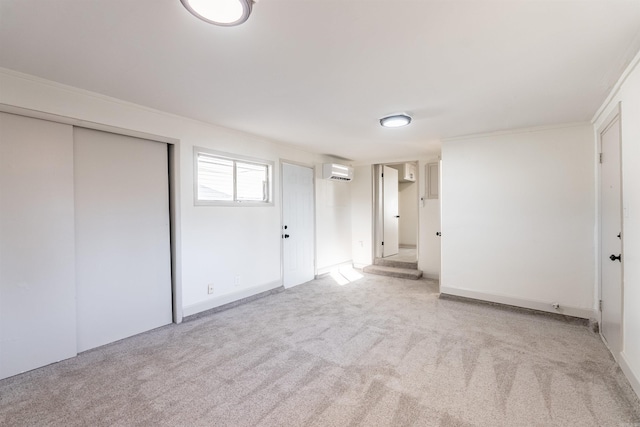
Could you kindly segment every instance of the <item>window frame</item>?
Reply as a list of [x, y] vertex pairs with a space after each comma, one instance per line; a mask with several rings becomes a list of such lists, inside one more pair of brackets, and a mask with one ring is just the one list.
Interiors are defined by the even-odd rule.
[[[274, 196], [273, 192], [274, 186], [274, 170], [275, 162], [257, 158], [228, 153], [201, 147], [194, 146], [193, 153], [193, 160], [194, 176], [193, 198], [195, 206], [214, 206], [259, 207], [274, 206]], [[198, 198], [199, 180], [199, 174], [198, 161], [199, 155], [207, 156], [233, 162], [233, 175], [232, 179], [233, 185], [233, 200], [202, 200]], [[267, 196], [267, 200], [262, 201], [248, 200], [237, 200], [237, 163], [243, 163], [253, 165], [266, 166], [267, 183], [266, 188]]]

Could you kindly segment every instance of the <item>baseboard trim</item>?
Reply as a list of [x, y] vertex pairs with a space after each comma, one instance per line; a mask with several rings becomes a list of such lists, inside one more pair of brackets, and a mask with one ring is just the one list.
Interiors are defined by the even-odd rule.
[[427, 273], [423, 271], [423, 277], [428, 279], [433, 280], [439, 281], [440, 277], [440, 275], [436, 273]]
[[636, 395], [640, 400], [640, 375], [636, 374], [628, 363], [624, 352], [620, 352], [618, 356], [618, 363]]
[[353, 266], [353, 268], [361, 270], [365, 267], [371, 265], [369, 262], [369, 264], [363, 263], [356, 263], [354, 262], [352, 266]]
[[418, 247], [414, 244], [399, 244], [399, 248], [410, 249], [415, 249]]
[[198, 316], [220, 311], [258, 299], [271, 294], [280, 292], [284, 290], [283, 283], [280, 280], [257, 286], [244, 289], [239, 291], [218, 296], [205, 301], [187, 306], [183, 307], [183, 321], [189, 320], [193, 320], [194, 316]]
[[338, 269], [345, 267], [352, 267], [353, 265], [352, 259], [347, 261], [343, 262], [333, 265], [327, 267], [319, 268], [316, 273], [315, 278], [317, 279], [330, 273]]
[[538, 312], [542, 312], [555, 315], [562, 317], [568, 317], [584, 319], [588, 320], [596, 318], [596, 313], [592, 310], [574, 307], [562, 306], [557, 310], [552, 308], [550, 304], [542, 302], [480, 292], [443, 286], [440, 287], [441, 297], [444, 293], [446, 300], [447, 296], [468, 298], [468, 299], [514, 307]]

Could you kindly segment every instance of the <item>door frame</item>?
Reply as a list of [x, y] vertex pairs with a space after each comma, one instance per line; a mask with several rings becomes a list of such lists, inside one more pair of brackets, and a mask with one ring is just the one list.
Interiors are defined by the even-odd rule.
[[[314, 164], [301, 162], [280, 158], [278, 170], [279, 176], [279, 196], [280, 218], [280, 227], [279, 231], [281, 235], [284, 234], [284, 213], [283, 192], [284, 194], [283, 166], [285, 163], [291, 165], [308, 168], [312, 170], [312, 179], [313, 219], [313, 272], [314, 278], [318, 278], [317, 271], [317, 232], [316, 209], [316, 168]], [[280, 245], [280, 280], [281, 286], [284, 286], [284, 240], [281, 236]]]
[[[621, 252], [623, 255], [624, 249], [624, 219], [623, 208], [624, 204], [623, 199], [622, 160], [622, 146], [621, 105], [619, 102], [609, 114], [600, 127], [596, 130], [597, 144], [597, 154], [596, 158], [597, 170], [597, 237], [596, 254], [598, 262], [596, 263], [597, 273], [597, 293], [598, 301], [596, 302], [599, 325], [602, 325], [602, 312], [600, 308], [600, 301], [602, 301], [602, 270], [603, 256], [602, 245], [602, 168], [598, 157], [603, 153], [602, 146], [602, 134], [614, 125], [617, 118], [620, 131], [620, 136], [618, 141], [620, 157], [618, 160], [619, 167], [620, 197], [620, 204], [619, 208], [621, 231]], [[598, 328], [601, 338], [616, 360], [618, 360], [617, 353], [621, 352], [624, 346], [624, 255], [621, 261], [621, 276], [620, 289], [621, 293], [620, 322], [620, 349], [611, 349], [608, 344], [602, 333], [602, 327]]]
[[181, 246], [182, 236], [181, 230], [180, 179], [180, 146], [181, 142], [179, 139], [132, 130], [106, 124], [88, 121], [66, 116], [4, 104], [0, 104], [0, 112], [22, 116], [89, 129], [154, 141], [167, 144], [168, 150], [168, 160], [167, 171], [169, 175], [169, 202], [170, 240], [172, 317], [173, 323], [178, 324], [183, 321], [182, 292], [182, 250]]

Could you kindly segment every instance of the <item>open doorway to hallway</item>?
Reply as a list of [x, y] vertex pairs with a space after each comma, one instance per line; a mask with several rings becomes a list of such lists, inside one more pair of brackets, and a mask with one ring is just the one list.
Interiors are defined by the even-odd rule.
[[418, 241], [418, 172], [417, 161], [376, 165], [376, 186], [375, 217], [376, 231], [375, 236], [376, 258], [386, 258], [413, 262], [417, 261]]
[[413, 161], [399, 163], [379, 164], [374, 166], [375, 180], [374, 195], [374, 264], [365, 268], [365, 272], [390, 276], [416, 279], [422, 276], [422, 272], [417, 267], [418, 256], [419, 212], [419, 198], [418, 161]]

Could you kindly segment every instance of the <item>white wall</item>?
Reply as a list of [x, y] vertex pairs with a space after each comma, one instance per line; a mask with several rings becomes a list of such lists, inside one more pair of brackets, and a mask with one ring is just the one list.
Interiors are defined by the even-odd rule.
[[603, 105], [594, 119], [594, 129], [597, 131], [613, 110], [620, 102], [621, 114], [622, 164], [623, 232], [623, 291], [624, 295], [623, 318], [623, 348], [620, 354], [615, 355], [638, 395], [640, 394], [640, 200], [640, 52], [621, 78], [608, 99]]
[[316, 263], [317, 275], [330, 271], [333, 266], [352, 261], [351, 247], [352, 243], [351, 234], [351, 183], [322, 179], [322, 169], [318, 166], [316, 178], [316, 234], [317, 244]]
[[354, 167], [354, 178], [351, 183], [351, 216], [352, 238], [352, 249], [353, 263], [355, 267], [360, 268], [373, 264], [373, 165], [363, 165]]
[[[225, 152], [271, 160], [278, 164], [280, 158], [314, 166], [333, 159], [313, 154], [254, 136], [162, 112], [0, 68], [0, 104], [4, 104], [140, 132], [178, 139], [180, 198], [179, 202], [181, 238], [177, 244], [180, 248], [180, 280], [182, 284], [182, 298], [185, 315], [191, 314], [281, 285], [280, 256], [280, 202], [279, 167], [274, 168], [275, 178], [275, 206], [243, 208], [231, 207], [193, 206], [193, 146], [199, 146]], [[317, 227], [317, 268], [330, 263], [350, 260], [349, 252], [351, 243], [349, 210], [347, 206], [348, 192], [340, 183], [317, 181], [318, 188], [316, 204], [322, 217]], [[208, 283], [214, 283], [215, 293], [211, 296], [207, 292]], [[240, 286], [233, 285], [236, 274], [240, 276]]]
[[443, 142], [442, 151], [442, 261], [441, 292], [554, 312], [551, 303], [560, 303], [561, 313], [588, 318], [594, 316], [594, 244], [595, 204], [593, 132], [589, 124], [553, 129], [524, 130]]

